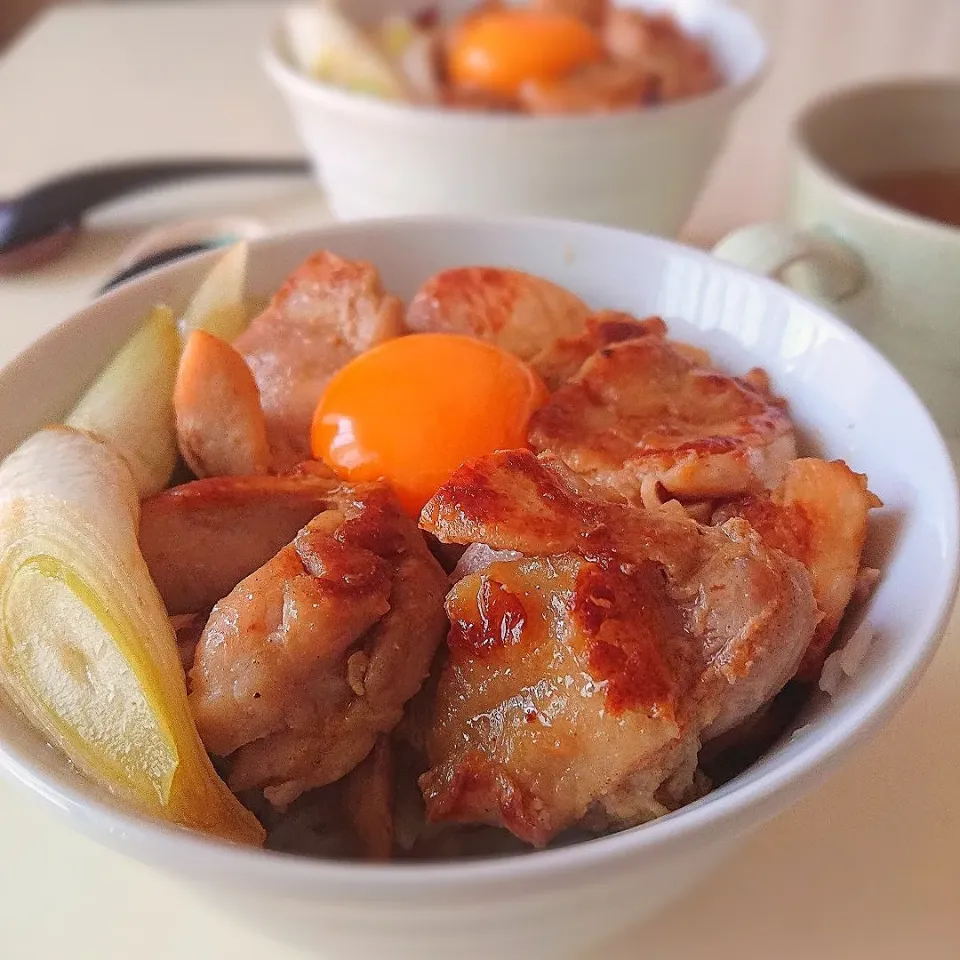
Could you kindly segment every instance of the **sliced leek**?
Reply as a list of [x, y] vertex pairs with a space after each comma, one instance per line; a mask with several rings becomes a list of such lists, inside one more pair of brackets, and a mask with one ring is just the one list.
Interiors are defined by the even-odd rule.
[[140, 496], [149, 496], [167, 486], [178, 456], [174, 423], [173, 394], [180, 354], [180, 342], [172, 314], [166, 307], [156, 307], [149, 315], [143, 325], [120, 350], [87, 391], [65, 421], [67, 425], [94, 433], [111, 443], [127, 462], [135, 478]]
[[193, 330], [202, 330], [230, 342], [245, 329], [248, 321], [248, 306], [246, 293], [249, 246], [244, 240], [233, 246], [218, 260], [192, 298], [179, 322], [180, 333], [185, 343]]
[[171, 625], [138, 548], [139, 501], [137, 486], [125, 460], [108, 444], [82, 431], [57, 426], [33, 435], [0, 466], [0, 684], [22, 711], [81, 771], [148, 814], [240, 842], [262, 844], [263, 829], [217, 776], [201, 743], [188, 706], [186, 688]]
[[392, 60], [400, 59], [418, 36], [419, 32], [409, 17], [398, 15], [391, 15], [384, 18], [378, 26], [375, 38], [382, 52]]
[[318, 0], [314, 3], [293, 5], [286, 10], [284, 17], [285, 38], [293, 63], [308, 75], [318, 80], [334, 84], [352, 92], [368, 94], [387, 99], [408, 99], [402, 80], [378, 47], [341, 9], [336, 0]]

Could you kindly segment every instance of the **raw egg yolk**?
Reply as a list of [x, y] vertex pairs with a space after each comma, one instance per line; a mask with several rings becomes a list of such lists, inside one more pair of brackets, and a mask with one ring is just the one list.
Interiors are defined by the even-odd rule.
[[479, 15], [467, 21], [455, 37], [448, 55], [448, 73], [454, 84], [509, 96], [515, 96], [524, 82], [531, 80], [554, 80], [581, 66], [603, 59], [602, 45], [596, 33], [581, 20], [570, 15], [529, 10], [502, 10]]
[[319, 401], [312, 424], [311, 443], [313, 456], [326, 462], [338, 476], [350, 481], [387, 480], [407, 511], [417, 516], [425, 503], [465, 460], [503, 449], [526, 447], [529, 416], [547, 399], [547, 390], [537, 375], [520, 359], [494, 345], [464, 336], [438, 333], [411, 335], [391, 340], [356, 357], [331, 379]]

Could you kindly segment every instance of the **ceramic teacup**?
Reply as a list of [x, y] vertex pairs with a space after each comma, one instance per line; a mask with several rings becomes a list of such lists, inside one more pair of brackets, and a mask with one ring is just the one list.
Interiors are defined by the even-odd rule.
[[950, 197], [944, 192], [937, 219], [880, 197], [875, 185], [909, 173], [960, 182], [960, 79], [895, 80], [838, 91], [809, 105], [794, 124], [791, 187], [786, 221], [751, 225], [726, 237], [714, 252], [755, 271], [775, 276], [804, 293], [827, 302], [890, 357], [920, 393], [955, 446], [960, 436], [960, 223], [951, 219]]

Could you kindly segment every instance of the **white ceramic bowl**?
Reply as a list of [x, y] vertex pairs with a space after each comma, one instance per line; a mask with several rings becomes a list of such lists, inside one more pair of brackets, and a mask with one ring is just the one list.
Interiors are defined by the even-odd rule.
[[[626, 6], [672, 10], [684, 26], [708, 42], [725, 77], [725, 85], [708, 95], [667, 105], [605, 116], [545, 117], [485, 114], [405, 106], [353, 94], [307, 78], [291, 66], [278, 33], [264, 57], [268, 73], [280, 90], [335, 214], [341, 219], [415, 214], [548, 215], [626, 226], [675, 237], [689, 214], [727, 131], [733, 112], [755, 85], [766, 60], [765, 44], [746, 15], [718, 0], [616, 0]], [[374, 22], [388, 12], [404, 12], [422, 7], [422, 0], [354, 0], [347, 7], [361, 21]], [[443, 8], [452, 11], [473, 4], [456, 0]]]
[[[596, 306], [665, 315], [676, 333], [712, 349], [718, 361], [737, 372], [759, 363], [768, 370], [816, 453], [848, 459], [887, 504], [874, 515], [866, 559], [882, 569], [882, 578], [866, 606], [851, 619], [867, 617], [878, 635], [856, 679], [843, 685], [834, 699], [818, 693], [804, 710], [796, 730], [738, 778], [684, 809], [637, 829], [575, 846], [506, 859], [426, 865], [369, 865], [310, 860], [237, 848], [130, 815], [76, 773], [11, 711], [0, 708], [0, 768], [66, 815], [76, 828], [128, 855], [158, 866], [197, 888], [197, 896], [232, 911], [239, 922], [254, 923], [330, 958], [565, 958], [647, 916], [700, 879], [762, 823], [815, 786], [854, 746], [870, 737], [903, 699], [932, 655], [955, 594], [959, 538], [957, 486], [949, 456], [926, 410], [896, 371], [857, 333], [788, 290], [691, 249], [616, 229], [554, 221], [414, 220], [353, 223], [252, 243], [252, 291], [267, 294], [307, 254], [322, 247], [377, 263], [388, 288], [407, 298], [430, 273], [455, 265], [484, 264], [519, 267], [566, 285]], [[61, 415], [151, 304], [161, 300], [180, 308], [211, 261], [207, 255], [154, 272], [108, 295], [56, 329], [0, 372], [0, 453], [5, 453], [34, 428]]]

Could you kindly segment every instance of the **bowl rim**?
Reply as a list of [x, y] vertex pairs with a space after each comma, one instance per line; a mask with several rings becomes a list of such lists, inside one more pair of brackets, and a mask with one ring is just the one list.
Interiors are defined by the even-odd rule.
[[[434, 862], [369, 863], [307, 857], [246, 847], [123, 810], [56, 775], [50, 776], [6, 740], [0, 739], [0, 773], [40, 796], [68, 817], [76, 828], [123, 853], [173, 869], [258, 884], [268, 881], [275, 889], [326, 890], [337, 896], [398, 902], [432, 893], [439, 897], [476, 896], [479, 890], [529, 889], [535, 879], [541, 888], [603, 868], [607, 871], [668, 850], [695, 849], [708, 829], [742, 833], [777, 813], [822, 780], [852, 747], [871, 738], [907, 697], [932, 659], [953, 609], [960, 578], [960, 489], [947, 445], [922, 401], [894, 366], [858, 332], [814, 302], [768, 278], [758, 276], [700, 250], [638, 231], [556, 218], [435, 215], [397, 217], [335, 223], [251, 240], [251, 258], [259, 251], [308, 241], [321, 246], [343, 235], [388, 229], [401, 233], [422, 226], [448, 228], [540, 229], [546, 232], [640, 236], [675, 255], [693, 259], [712, 270], [738, 275], [803, 311], [815, 313], [830, 331], [852, 341], [899, 383], [904, 399], [926, 423], [933, 440], [931, 450], [951, 488], [940, 518], [949, 552], [938, 601], [924, 609], [924, 619], [902, 664], [878, 678], [856, 714], [799, 744], [794, 755], [746, 783], [734, 781], [686, 807], [636, 828], [563, 847], [508, 856]], [[220, 255], [210, 250], [154, 269], [104, 294], [45, 333], [0, 368], [0, 378], [50, 347], [64, 327], [81, 323], [105, 303]]]
[[267, 41], [261, 46], [260, 57], [263, 68], [278, 87], [286, 89], [292, 96], [319, 104], [333, 113], [346, 114], [372, 123], [417, 125], [424, 127], [446, 126], [471, 131], [501, 127], [515, 132], [517, 126], [546, 134], [576, 127], [587, 133], [593, 130], [621, 128], [625, 125], [651, 124], [701, 110], [711, 111], [723, 103], [739, 104], [758, 85], [769, 69], [770, 47], [755, 22], [747, 13], [723, 0], [703, 0], [702, 5], [716, 22], [735, 24], [749, 34], [757, 55], [756, 65], [752, 71], [736, 82], [726, 82], [704, 94], [667, 103], [651, 105], [637, 110], [626, 109], [605, 114], [537, 115], [475, 111], [387, 100], [371, 95], [353, 92], [307, 76], [292, 65], [281, 51], [282, 13], [275, 19]]

